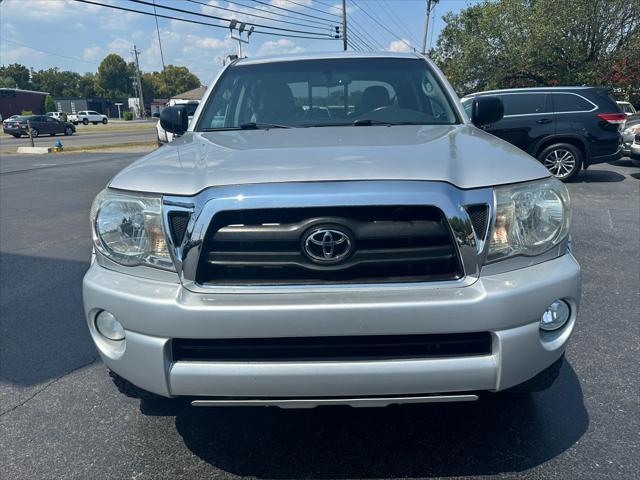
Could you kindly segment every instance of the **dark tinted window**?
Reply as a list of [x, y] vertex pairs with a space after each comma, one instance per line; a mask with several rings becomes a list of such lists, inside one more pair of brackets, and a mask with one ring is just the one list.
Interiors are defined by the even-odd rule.
[[364, 119], [377, 122], [420, 124], [454, 124], [457, 120], [448, 98], [427, 63], [418, 59], [363, 58], [359, 59], [336, 59], [306, 60], [232, 66], [216, 86], [204, 109], [197, 129], [236, 128], [245, 123], [274, 123], [293, 127], [353, 125], [354, 121]]
[[581, 97], [573, 94], [565, 93], [554, 93], [553, 96], [554, 107], [556, 112], [566, 112], [589, 111], [594, 109], [594, 105]]
[[16, 92], [13, 90], [0, 90], [0, 98], [15, 98], [16, 96]]
[[547, 113], [551, 111], [549, 100], [549, 95], [544, 93], [520, 93], [516, 94], [503, 94], [500, 97], [504, 105], [504, 116], [513, 115], [534, 114]]

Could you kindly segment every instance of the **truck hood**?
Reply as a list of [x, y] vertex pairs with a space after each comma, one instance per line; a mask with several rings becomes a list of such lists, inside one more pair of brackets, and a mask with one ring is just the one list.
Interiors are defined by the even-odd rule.
[[187, 133], [179, 139], [156, 150], [122, 170], [110, 183], [112, 188], [177, 195], [193, 195], [209, 187], [244, 184], [288, 182], [364, 180], [423, 180], [447, 182], [463, 189], [513, 183], [548, 177], [549, 173], [539, 162], [515, 147], [471, 125], [444, 125], [440, 126], [381, 126], [304, 128]]

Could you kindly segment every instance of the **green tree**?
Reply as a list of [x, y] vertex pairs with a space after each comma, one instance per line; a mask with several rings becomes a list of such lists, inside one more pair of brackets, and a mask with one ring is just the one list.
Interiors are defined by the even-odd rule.
[[11, 77], [5, 76], [0, 75], [0, 88], [15, 88], [16, 84], [15, 80]]
[[[581, 84], [616, 84], [613, 77], [605, 78], [602, 73], [610, 71], [616, 63], [625, 68], [621, 58], [628, 58], [630, 46], [637, 44], [640, 33], [640, 2], [624, 0], [486, 0], [481, 3], [465, 8], [457, 14], [448, 14], [443, 17], [446, 24], [430, 54], [443, 70], [460, 94], [486, 89], [525, 86]], [[635, 87], [640, 89], [640, 76], [634, 79]], [[636, 55], [635, 65], [640, 57]]]
[[56, 105], [53, 98], [51, 95], [47, 95], [45, 99], [45, 111], [47, 112], [56, 111], [57, 109]]
[[79, 90], [78, 88], [80, 77], [78, 73], [70, 71], [61, 71], [56, 67], [37, 71], [32, 70], [31, 73], [32, 84], [31, 85], [34, 90], [44, 91], [49, 93], [53, 98], [75, 97], [79, 96]]
[[80, 97], [87, 98], [97, 97], [100, 96], [100, 89], [97, 83], [96, 74], [88, 72], [80, 76], [78, 83], [78, 92]]
[[192, 89], [198, 88], [201, 84], [200, 80], [195, 74], [191, 73], [187, 67], [183, 67], [171, 65], [167, 65], [164, 72], [154, 72], [150, 74], [149, 78], [153, 86], [153, 90], [156, 96], [162, 98], [168, 98]]
[[0, 66], [0, 77], [10, 77], [13, 81], [12, 88], [16, 87], [22, 89], [30, 89], [30, 71], [26, 66], [16, 63], [5, 66]]
[[115, 97], [129, 96], [131, 93], [131, 82], [130, 77], [132, 72], [123, 58], [116, 54], [112, 53], [104, 58], [100, 64], [96, 76], [96, 84], [103, 91], [106, 96]]

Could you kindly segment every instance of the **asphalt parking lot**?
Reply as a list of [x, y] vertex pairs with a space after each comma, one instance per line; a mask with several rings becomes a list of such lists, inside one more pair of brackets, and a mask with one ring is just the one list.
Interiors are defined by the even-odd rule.
[[91, 248], [88, 219], [90, 202], [113, 174], [137, 158], [139, 154], [95, 154], [38, 157], [5, 155], [0, 158], [0, 462], [3, 479], [83, 479], [240, 478], [431, 478], [632, 479], [640, 469], [640, 356], [640, 169], [625, 160], [593, 167], [568, 186], [574, 202], [573, 233], [575, 253], [583, 268], [583, 298], [579, 321], [559, 379], [551, 389], [524, 399], [491, 394], [474, 403], [359, 409], [331, 407], [299, 411], [260, 408], [242, 409], [196, 409], [181, 401], [142, 401], [119, 394], [97, 356], [82, 314], [81, 279], [88, 266]]

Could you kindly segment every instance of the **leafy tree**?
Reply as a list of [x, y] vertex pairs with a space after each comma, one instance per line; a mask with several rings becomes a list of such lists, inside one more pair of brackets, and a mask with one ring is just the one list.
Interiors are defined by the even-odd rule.
[[56, 111], [57, 109], [56, 105], [53, 98], [52, 99], [51, 95], [47, 95], [45, 99], [45, 111], [47, 112]]
[[0, 75], [0, 88], [15, 88], [16, 84], [15, 80], [11, 77], [5, 76]]
[[78, 88], [80, 77], [78, 73], [70, 71], [61, 71], [56, 67], [37, 71], [31, 70], [31, 77], [32, 81], [31, 84], [32, 89], [48, 92], [53, 98], [68, 97], [75, 97], [79, 96], [79, 90]]
[[30, 71], [26, 66], [16, 63], [5, 66], [0, 66], [0, 77], [10, 77], [13, 81], [12, 88], [16, 87], [22, 89], [29, 89], [30, 85]]
[[640, 2], [623, 0], [486, 0], [482, 3], [467, 7], [457, 14], [448, 14], [443, 18], [446, 24], [439, 37], [436, 47], [430, 54], [445, 72], [459, 94], [485, 89], [526, 86], [581, 84], [599, 84], [616, 85], [617, 79], [610, 74], [617, 64], [621, 78], [636, 89], [640, 88], [640, 76], [632, 77], [640, 56], [636, 47], [640, 33]]
[[176, 95], [199, 87], [201, 83], [198, 77], [189, 71], [187, 67], [183, 67], [171, 65], [167, 65], [164, 72], [153, 72], [149, 77], [156, 97], [165, 98], [169, 98]]
[[99, 65], [96, 77], [97, 82], [97, 86], [101, 88], [106, 96], [113, 97], [117, 97], [128, 96], [131, 92], [131, 70], [123, 58], [116, 54], [112, 53], [105, 57]]
[[78, 86], [78, 92], [80, 97], [89, 98], [96, 97], [100, 96], [101, 90], [97, 83], [96, 75], [90, 72], [88, 72], [79, 77]]

